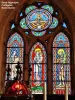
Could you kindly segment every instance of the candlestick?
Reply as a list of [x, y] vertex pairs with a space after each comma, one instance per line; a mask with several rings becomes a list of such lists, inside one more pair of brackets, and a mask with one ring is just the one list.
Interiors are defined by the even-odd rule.
[[44, 86], [44, 100], [47, 100], [47, 86], [45, 81]]
[[66, 83], [65, 88], [65, 100], [68, 100], [68, 85]]

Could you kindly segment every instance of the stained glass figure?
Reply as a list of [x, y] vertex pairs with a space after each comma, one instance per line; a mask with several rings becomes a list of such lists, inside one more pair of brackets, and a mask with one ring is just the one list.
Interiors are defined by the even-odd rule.
[[[11, 71], [9, 76], [9, 78], [8, 78], [7, 74], [8, 73], [7, 70], [6, 70], [6, 76], [5, 79], [7, 82], [8, 80], [14, 80], [17, 77], [17, 68], [16, 67], [18, 65], [19, 62], [19, 66], [22, 72], [23, 71], [23, 53], [24, 53], [24, 43], [22, 37], [18, 33], [15, 33], [9, 39], [7, 43], [7, 59], [6, 59], [6, 69], [8, 69], [8, 66], [11, 69]], [[21, 73], [21, 81], [23, 79], [23, 74]], [[7, 79], [9, 79], [7, 80]]]
[[32, 11], [27, 15], [26, 20], [27, 26], [32, 30], [37, 31], [41, 31], [48, 28], [52, 22], [52, 17], [50, 13], [51, 12], [46, 11], [48, 10], [40, 9], [36, 9]]
[[37, 8], [36, 6], [32, 5], [28, 7], [27, 7], [25, 11], [25, 14], [27, 14], [31, 11]]
[[43, 36], [44, 35], [46, 31], [38, 32], [32, 31], [32, 34], [35, 36]]
[[58, 25], [58, 19], [54, 17], [53, 18], [52, 23], [50, 27], [48, 28], [52, 29], [57, 27]]
[[68, 93], [71, 94], [71, 82], [70, 67], [70, 44], [68, 39], [66, 35], [62, 32], [60, 32], [55, 38], [53, 42], [53, 94], [64, 94], [65, 92], [65, 84], [68, 84]]
[[45, 9], [48, 10], [52, 15], [54, 11], [54, 10], [52, 6], [48, 5], [43, 5], [45, 6], [40, 7]]
[[47, 59], [46, 51], [44, 47], [41, 43], [37, 42], [32, 48], [30, 54], [30, 67], [32, 68], [31, 81], [31, 86], [32, 94], [43, 94], [43, 89], [44, 83], [47, 79], [47, 74], [46, 73], [47, 67], [46, 62], [47, 64], [47, 60], [46, 57]]
[[25, 29], [29, 29], [28, 28], [26, 24], [26, 19], [24, 17], [22, 20], [21, 18], [20, 24], [21, 28]]
[[53, 50], [54, 54], [57, 54], [55, 55], [53, 55], [53, 62], [56, 63], [69, 63], [70, 61], [70, 48], [53, 48]]

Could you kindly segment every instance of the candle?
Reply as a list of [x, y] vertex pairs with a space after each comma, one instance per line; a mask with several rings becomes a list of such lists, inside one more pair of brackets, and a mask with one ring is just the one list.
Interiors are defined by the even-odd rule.
[[44, 100], [47, 100], [47, 86], [45, 81], [44, 86]]
[[65, 100], [68, 100], [68, 87], [66, 83], [65, 88]]

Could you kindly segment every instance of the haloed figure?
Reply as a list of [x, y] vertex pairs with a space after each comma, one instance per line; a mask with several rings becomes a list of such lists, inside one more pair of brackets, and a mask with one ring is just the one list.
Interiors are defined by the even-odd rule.
[[36, 82], [36, 84], [40, 85], [38, 84], [40, 84], [40, 80], [42, 80], [42, 66], [43, 56], [42, 52], [40, 48], [36, 48], [34, 52], [35, 52], [34, 63], [34, 74]]

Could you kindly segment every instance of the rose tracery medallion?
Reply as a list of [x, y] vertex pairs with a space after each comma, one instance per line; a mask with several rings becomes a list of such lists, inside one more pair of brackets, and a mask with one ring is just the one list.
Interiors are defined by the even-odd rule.
[[51, 25], [52, 21], [52, 15], [50, 14], [51, 13], [46, 10], [42, 9], [37, 9], [32, 11], [27, 15], [26, 20], [27, 26], [32, 30], [37, 31], [41, 31], [46, 29]]

